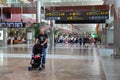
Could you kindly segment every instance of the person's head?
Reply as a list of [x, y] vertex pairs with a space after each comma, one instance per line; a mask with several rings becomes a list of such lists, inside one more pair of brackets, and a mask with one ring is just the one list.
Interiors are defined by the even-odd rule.
[[40, 29], [40, 34], [44, 34], [44, 29]]
[[15, 40], [17, 40], [17, 37], [15, 37]]

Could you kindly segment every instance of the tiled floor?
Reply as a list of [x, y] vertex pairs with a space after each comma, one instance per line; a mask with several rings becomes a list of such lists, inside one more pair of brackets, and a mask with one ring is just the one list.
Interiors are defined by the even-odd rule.
[[[106, 76], [108, 72], [106, 71], [108, 71], [106, 67], [104, 59], [105, 60], [106, 58], [106, 62], [110, 60], [103, 56], [105, 50], [106, 51], [108, 50], [98, 49], [96, 47], [92, 46], [88, 48], [81, 47], [77, 45], [77, 46], [75, 45], [71, 47], [70, 45], [57, 45], [53, 51], [52, 50], [48, 50], [47, 59], [46, 69], [43, 71], [33, 70], [35, 71], [28, 71], [28, 68], [31, 57], [32, 51], [32, 45], [24, 44], [26, 45], [15, 45], [9, 46], [6, 48], [0, 48], [0, 80], [109, 80], [108, 76], [110, 75]], [[115, 78], [113, 79], [109, 79], [112, 80], [120, 80], [120, 79]], [[109, 55], [106, 56], [109, 58]], [[106, 66], [109, 67], [109, 65]], [[108, 64], [110, 64], [109, 62]]]
[[98, 52], [99, 50], [100, 57], [103, 67], [105, 74], [107, 80], [120, 80], [120, 59], [118, 58], [116, 59], [112, 57], [114, 56], [110, 56], [113, 54], [113, 50], [111, 49], [99, 49]]

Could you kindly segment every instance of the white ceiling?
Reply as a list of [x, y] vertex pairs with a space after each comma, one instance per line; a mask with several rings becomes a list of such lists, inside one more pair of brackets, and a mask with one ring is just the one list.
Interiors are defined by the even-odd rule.
[[83, 5], [102, 5], [103, 3], [108, 4], [114, 4], [114, 0], [42, 0], [43, 5], [46, 6], [76, 6], [80, 5], [78, 6]]
[[114, 1], [116, 0], [105, 0], [103, 1], [107, 4], [114, 4]]
[[78, 6], [85, 5], [101, 5], [105, 2], [102, 0], [42, 0], [43, 5], [46, 6], [77, 6], [80, 5]]

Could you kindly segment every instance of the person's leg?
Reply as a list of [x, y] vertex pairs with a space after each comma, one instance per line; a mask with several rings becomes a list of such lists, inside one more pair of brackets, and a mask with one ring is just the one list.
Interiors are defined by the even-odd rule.
[[46, 59], [46, 55], [47, 49], [46, 47], [44, 50], [43, 48], [43, 59], [42, 60], [43, 68], [45, 68]]
[[82, 42], [80, 42], [80, 47], [82, 44]]

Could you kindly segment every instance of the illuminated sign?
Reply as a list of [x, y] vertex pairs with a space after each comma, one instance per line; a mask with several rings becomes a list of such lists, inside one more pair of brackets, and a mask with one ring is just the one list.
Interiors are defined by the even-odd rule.
[[0, 28], [24, 28], [25, 27], [24, 23], [20, 22], [0, 22]]
[[108, 19], [109, 17], [109, 11], [107, 10], [103, 10], [105, 11], [76, 11], [62, 12], [46, 12], [45, 17], [46, 20], [99, 20]]

